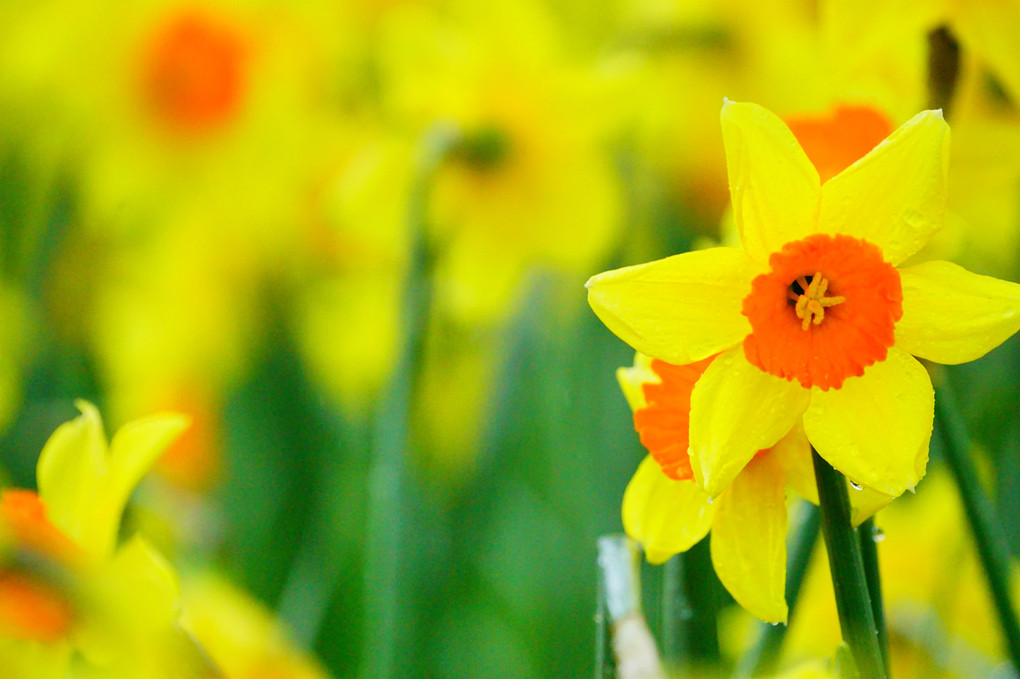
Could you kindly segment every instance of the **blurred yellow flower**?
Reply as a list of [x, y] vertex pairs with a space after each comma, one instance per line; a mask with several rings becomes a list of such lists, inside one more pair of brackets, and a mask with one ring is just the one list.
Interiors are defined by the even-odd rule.
[[105, 560], [111, 556], [116, 546], [122, 512], [132, 491], [166, 447], [189, 425], [187, 419], [178, 415], [159, 415], [128, 423], [117, 432], [108, 445], [98, 410], [86, 401], [77, 401], [81, 416], [57, 429], [45, 445], [38, 462], [38, 479], [39, 495], [52, 522], [92, 559]]
[[899, 270], [893, 268], [919, 249], [943, 223], [948, 129], [938, 112], [921, 112], [856, 162], [824, 183], [787, 125], [756, 104], [725, 103], [722, 118], [734, 211], [743, 249], [718, 247], [597, 275], [588, 282], [590, 305], [609, 328], [641, 352], [680, 365], [722, 352], [696, 384], [691, 397], [691, 463], [696, 481], [712, 497], [720, 495], [760, 450], [772, 446], [802, 420], [808, 439], [822, 456], [856, 483], [893, 497], [914, 486], [924, 474], [933, 417], [933, 391], [926, 371], [910, 354], [943, 363], [959, 363], [979, 358], [1020, 328], [1020, 286], [973, 274], [947, 262], [931, 262]]
[[261, 604], [223, 579], [208, 574], [185, 579], [183, 590], [184, 599], [180, 625], [199, 641], [220, 670], [224, 679], [324, 679], [327, 675], [317, 664], [299, 651], [288, 638], [282, 626]]
[[116, 547], [122, 512], [132, 490], [166, 446], [187, 426], [187, 419], [174, 415], [159, 415], [130, 423], [121, 428], [108, 446], [97, 409], [86, 401], [77, 402], [82, 415], [58, 428], [46, 443], [37, 467], [39, 493], [7, 489], [0, 500], [0, 521], [14, 548], [33, 554], [32, 560], [0, 564], [0, 587], [4, 594], [0, 615], [0, 658], [9, 653], [30, 659], [18, 664], [17, 676], [36, 676], [43, 671], [56, 671], [70, 661], [72, 648], [112, 677], [170, 676], [165, 666], [167, 648], [180, 642], [173, 627], [178, 607], [177, 576], [163, 558], [138, 535]]
[[617, 182], [605, 142], [606, 121], [594, 104], [594, 75], [569, 64], [562, 55], [557, 36], [546, 16], [528, 3], [474, 5], [466, 2], [450, 21], [419, 10], [394, 13], [386, 27], [382, 59], [388, 79], [387, 101], [399, 123], [411, 134], [419, 137], [444, 126], [452, 128], [458, 139], [435, 174], [428, 214], [439, 255], [436, 274], [438, 304], [459, 319], [487, 319], [500, 315], [520, 292], [522, 280], [530, 269], [543, 266], [579, 273], [606, 254], [617, 232], [620, 207]]

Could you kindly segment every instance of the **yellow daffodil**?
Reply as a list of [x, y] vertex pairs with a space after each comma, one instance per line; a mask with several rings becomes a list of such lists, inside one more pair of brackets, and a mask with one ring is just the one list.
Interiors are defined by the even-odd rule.
[[[640, 465], [624, 495], [622, 512], [625, 531], [642, 545], [650, 563], [660, 563], [695, 544], [711, 530], [711, 556], [716, 573], [737, 602], [754, 615], [771, 622], [786, 621], [787, 608], [784, 596], [786, 560], [785, 536], [787, 523], [786, 486], [793, 488], [799, 495], [817, 503], [809, 444], [802, 427], [797, 425], [773, 447], [759, 451], [714, 503], [695, 482], [688, 451], [691, 395], [696, 383], [715, 357], [680, 366], [638, 354], [633, 367], [618, 369], [618, 378], [634, 412], [635, 427], [650, 454]], [[853, 520], [857, 524], [889, 501], [885, 496], [864, 489], [853, 494]]]
[[675, 364], [687, 364], [720, 353], [694, 387], [691, 398], [690, 453], [694, 478], [710, 497], [720, 496], [760, 450], [774, 445], [800, 423], [817, 452], [857, 484], [893, 497], [914, 486], [924, 474], [933, 418], [933, 392], [927, 372], [912, 355], [941, 363], [960, 363], [981, 357], [1020, 328], [1020, 286], [974, 274], [947, 262], [928, 262], [900, 269], [894, 268], [920, 249], [943, 222], [949, 130], [938, 111], [921, 112], [848, 167], [825, 182], [789, 128], [773, 114], [754, 104], [726, 102], [721, 113], [732, 201], [742, 248], [712, 248], [601, 274], [588, 281], [590, 305], [611, 330], [641, 352]]
[[417, 138], [440, 125], [455, 129], [459, 139], [434, 175], [428, 216], [437, 245], [436, 283], [438, 307], [455, 318], [473, 321], [499, 319], [520, 292], [525, 275], [536, 266], [577, 272], [606, 254], [617, 233], [620, 202], [613, 166], [605, 144], [605, 118], [592, 93], [594, 76], [565, 60], [558, 35], [540, 6], [529, 3], [462, 3], [446, 19], [417, 7], [392, 14], [381, 43], [387, 102], [400, 125]]
[[[162, 668], [170, 648], [187, 647], [174, 627], [178, 606], [177, 576], [162, 556], [138, 535], [117, 546], [122, 512], [133, 488], [168, 444], [188, 425], [185, 417], [161, 414], [122, 426], [108, 446], [97, 409], [89, 403], [78, 401], [81, 416], [57, 428], [41, 452], [37, 472], [39, 492], [7, 489], [0, 498], [0, 525], [15, 549], [34, 556], [18, 562], [0, 563], [0, 589], [4, 594], [0, 614], [0, 659], [8, 652], [30, 658], [16, 676], [37, 676], [41, 668], [65, 668], [73, 648], [88, 662], [108, 673], [95, 676], [170, 676]], [[47, 564], [36, 571], [25, 564]]]

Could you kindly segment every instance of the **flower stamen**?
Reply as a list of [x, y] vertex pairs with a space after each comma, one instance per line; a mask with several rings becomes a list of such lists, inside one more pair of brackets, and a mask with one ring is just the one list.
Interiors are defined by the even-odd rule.
[[802, 330], [807, 331], [811, 325], [820, 325], [824, 319], [825, 313], [825, 308], [837, 305], [847, 301], [844, 296], [825, 297], [829, 282], [819, 272], [812, 276], [809, 282], [805, 276], [799, 277], [795, 282], [801, 292], [797, 292], [793, 284], [788, 292], [789, 299], [795, 302], [795, 311], [797, 318], [802, 319]]

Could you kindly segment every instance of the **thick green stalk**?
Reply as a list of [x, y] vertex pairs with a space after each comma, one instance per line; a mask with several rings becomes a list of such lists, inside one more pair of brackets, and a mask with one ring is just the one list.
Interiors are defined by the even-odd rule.
[[[818, 507], [807, 501], [802, 503], [795, 531], [791, 533], [788, 545], [787, 579], [785, 593], [790, 619], [794, 615], [801, 588], [819, 532], [821, 517]], [[734, 679], [744, 679], [769, 673], [773, 670], [788, 628], [784, 625], [760, 623], [756, 631], [756, 638], [748, 650], [741, 658], [734, 672]]]
[[971, 456], [969, 437], [957, 407], [954, 395], [949, 385], [944, 383], [936, 389], [935, 406], [935, 424], [943, 443], [944, 454], [959, 491], [983, 569], [986, 574], [996, 612], [1014, 668], [1020, 670], [1020, 630], [1010, 593], [1010, 555], [1003, 529], [996, 519], [992, 505], [983, 489]]
[[888, 679], [880, 646], [858, 538], [850, 520], [850, 506], [845, 477], [813, 451], [813, 459], [820, 503], [822, 530], [825, 539], [842, 635], [844, 640], [849, 646], [862, 679]]

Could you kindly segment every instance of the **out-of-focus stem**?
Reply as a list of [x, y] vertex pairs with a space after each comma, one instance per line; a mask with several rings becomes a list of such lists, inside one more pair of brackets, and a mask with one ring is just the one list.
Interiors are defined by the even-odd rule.
[[409, 425], [411, 402], [423, 351], [425, 332], [431, 308], [431, 277], [433, 258], [427, 234], [427, 207], [429, 191], [436, 168], [451, 149], [457, 137], [450, 131], [441, 130], [426, 137], [409, 203], [408, 228], [413, 248], [403, 296], [402, 343], [398, 362], [380, 404], [375, 421], [371, 467], [369, 474], [365, 565], [365, 631], [361, 675], [367, 679], [389, 679], [400, 675], [397, 660], [401, 645], [398, 626], [407, 604], [402, 594], [400, 571], [403, 561], [405, 511], [403, 506], [410, 438]]
[[820, 503], [822, 530], [825, 540], [843, 639], [849, 646], [862, 679], [887, 679], [861, 554], [859, 541], [850, 521], [850, 504], [844, 477], [814, 451], [812, 453]]
[[[819, 532], [821, 517], [818, 507], [807, 501], [802, 502], [796, 529], [791, 535], [788, 545], [787, 579], [785, 593], [791, 620], [795, 612], [801, 588]], [[746, 679], [771, 672], [779, 655], [782, 643], [788, 626], [760, 623], [756, 632], [756, 639], [740, 660], [734, 672], [734, 679]]]
[[[601, 536], [598, 544], [601, 591], [604, 595], [604, 609], [608, 614], [612, 632], [612, 643], [616, 665], [616, 676], [620, 679], [665, 679], [658, 652], [642, 611], [640, 581], [640, 556], [635, 543], [623, 535]], [[613, 676], [605, 673], [606, 666], [603, 662], [601, 677]]]
[[1010, 594], [1009, 576], [1010, 572], [1010, 553], [1001, 527], [995, 517], [992, 505], [982, 487], [970, 453], [969, 437], [957, 407], [954, 394], [948, 384], [944, 383], [935, 389], [935, 425], [942, 439], [945, 457], [958, 488], [967, 519], [973, 535], [981, 563], [989, 584], [995, 609], [1014, 669], [1020, 672], [1020, 629]]
[[943, 115], [948, 119], [953, 96], [958, 80], [960, 65], [960, 46], [947, 26], [941, 26], [928, 33], [928, 44], [927, 85], [929, 98], [928, 107], [935, 109], [943, 109]]
[[716, 667], [720, 658], [716, 618], [720, 604], [718, 593], [720, 585], [712, 565], [708, 539], [704, 539], [685, 552], [673, 557], [665, 566], [662, 599], [663, 634], [668, 639], [665, 643], [667, 661], [685, 670], [690, 670], [699, 667]]

